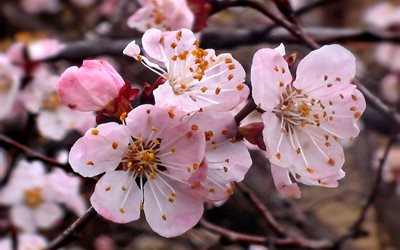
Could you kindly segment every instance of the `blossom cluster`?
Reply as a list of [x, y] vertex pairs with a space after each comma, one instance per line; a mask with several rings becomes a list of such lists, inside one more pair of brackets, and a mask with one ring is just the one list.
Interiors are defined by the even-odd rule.
[[142, 210], [151, 228], [162, 236], [171, 237], [179, 235], [196, 225], [203, 214], [203, 202], [223, 202], [233, 193], [236, 183], [243, 180], [252, 163], [248, 148], [249, 143], [255, 144], [264, 151], [271, 164], [271, 171], [277, 189], [286, 196], [300, 197], [300, 190], [293, 180], [308, 185], [336, 187], [345, 174], [342, 168], [345, 158], [340, 142], [353, 139], [360, 133], [356, 123], [365, 109], [365, 101], [363, 96], [352, 83], [355, 73], [355, 58], [350, 51], [338, 45], [328, 45], [310, 53], [298, 65], [296, 77], [292, 77], [283, 44], [275, 49], [264, 48], [255, 53], [251, 70], [252, 97], [258, 109], [262, 114], [260, 122], [251, 123], [240, 128], [240, 120], [235, 120], [235, 113], [249, 101], [250, 89], [245, 82], [245, 69], [230, 53], [217, 54], [213, 49], [202, 49], [195, 35], [189, 30], [163, 31], [149, 28], [144, 34], [141, 42], [145, 56], [136, 41], [129, 42], [123, 53], [139, 62], [159, 77], [156, 83], [142, 94], [149, 94], [148, 102], [133, 108], [126, 104], [137, 96], [137, 91], [128, 87], [116, 70], [105, 60], [86, 60], [80, 68], [72, 67], [66, 70], [58, 81], [57, 88], [61, 103], [77, 111], [99, 111], [114, 120], [89, 129], [72, 147], [69, 156], [69, 162], [73, 170], [84, 177], [101, 176], [90, 199], [92, 206], [102, 217], [118, 223], [125, 223], [139, 219]]

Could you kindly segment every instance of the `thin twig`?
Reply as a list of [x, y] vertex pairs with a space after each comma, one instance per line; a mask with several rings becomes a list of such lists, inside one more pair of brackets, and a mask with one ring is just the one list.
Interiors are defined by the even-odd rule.
[[0, 134], [0, 142], [2, 142], [15, 148], [23, 152], [30, 157], [34, 159], [36, 159], [51, 165], [61, 167], [65, 169], [69, 168], [68, 167], [67, 165], [61, 163], [54, 159], [40, 153], [16, 141], [2, 134]]
[[260, 214], [264, 219], [279, 236], [285, 236], [288, 234], [287, 233], [283, 226], [277, 221], [269, 210], [257, 196], [252, 189], [243, 183], [236, 184], [238, 188], [253, 205], [259, 212]]
[[83, 229], [97, 214], [94, 208], [90, 207], [87, 211], [70, 226], [61, 234], [54, 240], [50, 243], [46, 249], [47, 250], [55, 250], [68, 244], [77, 238], [78, 238], [80, 233]]
[[257, 236], [239, 233], [220, 226], [214, 224], [204, 219], [200, 220], [200, 225], [204, 228], [211, 232], [215, 233], [223, 237], [227, 241], [231, 243], [241, 243], [249, 245], [250, 244], [260, 244], [268, 246], [291, 247], [298, 249], [325, 249], [331, 247], [331, 242], [324, 240], [313, 240], [301, 238], [291, 237], [283, 239], [274, 238], [274, 237]]
[[384, 155], [380, 160], [379, 166], [377, 172], [377, 176], [370, 194], [367, 199], [365, 203], [361, 208], [359, 216], [349, 228], [349, 231], [338, 239], [334, 244], [333, 249], [339, 249], [344, 244], [346, 240], [353, 238], [354, 239], [367, 235], [367, 233], [362, 228], [363, 223], [366, 219], [367, 213], [373, 204], [376, 199], [377, 195], [378, 195], [382, 180], [383, 170], [389, 153], [391, 148], [395, 143], [397, 139], [396, 134], [390, 138], [390, 139], [384, 151]]

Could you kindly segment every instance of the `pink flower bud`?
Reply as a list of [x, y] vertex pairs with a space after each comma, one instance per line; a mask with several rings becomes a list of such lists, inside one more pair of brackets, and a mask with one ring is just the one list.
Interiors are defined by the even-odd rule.
[[119, 96], [120, 89], [124, 86], [125, 82], [115, 69], [106, 61], [102, 60], [85, 60], [80, 68], [74, 66], [67, 69], [65, 71], [61, 76], [57, 84], [57, 91], [61, 101], [65, 105], [73, 109], [81, 111], [98, 111], [107, 107], [113, 100]]

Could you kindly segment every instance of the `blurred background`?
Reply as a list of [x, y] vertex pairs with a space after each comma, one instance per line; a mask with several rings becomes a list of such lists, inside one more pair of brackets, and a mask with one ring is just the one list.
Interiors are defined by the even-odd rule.
[[[55, 112], [56, 105], [51, 98], [54, 93], [51, 86], [42, 87], [45, 91], [35, 89], [35, 82], [48, 81], [50, 85], [54, 85], [59, 75], [70, 65], [80, 66], [84, 58], [103, 58], [109, 61], [123, 77], [137, 87], [143, 86], [144, 82], [155, 83], [156, 76], [140, 64], [123, 55], [122, 50], [130, 40], [140, 40], [142, 33], [127, 26], [126, 21], [140, 6], [137, 1], [115, 0], [0, 0], [0, 56], [12, 59], [22, 72], [15, 72], [22, 80], [14, 92], [15, 100], [9, 110], [5, 111], [11, 87], [6, 85], [6, 78], [1, 78], [0, 93], [0, 133], [34, 150], [65, 163], [68, 150], [84, 131], [94, 125], [94, 113], [77, 118], [73, 113], [64, 117], [65, 111]], [[389, 119], [369, 105], [359, 125], [362, 129], [360, 136], [345, 147], [346, 161], [344, 168], [346, 176], [335, 189], [302, 186], [302, 199], [287, 199], [278, 194], [272, 181], [268, 162], [260, 151], [252, 147], [253, 165], [246, 177], [244, 182], [254, 190], [275, 216], [290, 232], [311, 238], [333, 240], [347, 232], [360, 213], [361, 208], [374, 185], [378, 163], [393, 129], [393, 124]], [[290, 2], [306, 32], [322, 44], [339, 43], [354, 53], [358, 61], [357, 76], [365, 86], [392, 108], [400, 110], [400, 1], [344, 0], [307, 1], [292, 0]], [[207, 21], [207, 27], [199, 31], [202, 48], [216, 48], [218, 53], [229, 52], [249, 71], [254, 53], [264, 47], [274, 48], [283, 42], [288, 53], [298, 52], [298, 61], [310, 51], [284, 30], [273, 26], [273, 22], [255, 10], [247, 8], [235, 7], [213, 14]], [[129, 249], [267, 249], [263, 247], [233, 244], [198, 226], [178, 238], [165, 239], [152, 232], [143, 218], [136, 222], [125, 224], [116, 224], [105, 220], [98, 216], [82, 232], [79, 240], [68, 245], [65, 249], [94, 249], [98, 250]], [[365, 237], [347, 241], [342, 249], [368, 250], [381, 249], [400, 249], [400, 144], [393, 146], [386, 161], [380, 192], [368, 213], [363, 228], [368, 232]], [[243, 194], [237, 191], [225, 204], [207, 204], [204, 218], [214, 223], [239, 232], [258, 235], [271, 232], [259, 215]], [[73, 222], [86, 208], [96, 180], [74, 176], [71, 186], [76, 190], [74, 197], [59, 202], [63, 213], [54, 225], [34, 230], [41, 240], [51, 241]], [[6, 187], [13, 169], [23, 160], [32, 158], [0, 139], [0, 188]], [[8, 204], [0, 206], [0, 239], [18, 239], [20, 232], [10, 219]], [[272, 10], [277, 12], [271, 0], [259, 1]], [[38, 99], [47, 104], [40, 107], [26, 100]], [[52, 173], [54, 166], [45, 164], [45, 174]], [[5, 75], [4, 71], [12, 71], [1, 63], [0, 75]], [[200, 5], [193, 5], [194, 10], [201, 11]], [[72, 176], [71, 170], [66, 168], [67, 176]], [[251, 118], [257, 119], [258, 114], [254, 113]], [[271, 245], [270, 249], [281, 249]]]

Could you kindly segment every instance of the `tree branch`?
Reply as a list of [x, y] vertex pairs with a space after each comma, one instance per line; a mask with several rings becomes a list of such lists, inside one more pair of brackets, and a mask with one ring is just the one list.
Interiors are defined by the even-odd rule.
[[57, 166], [65, 169], [68, 168], [68, 165], [63, 164], [54, 159], [40, 153], [16, 141], [2, 134], [0, 134], [0, 142], [11, 146], [23, 152], [30, 157], [34, 159], [36, 159], [51, 165], [53, 166]]
[[200, 220], [201, 226], [209, 231], [217, 234], [230, 243], [243, 243], [248, 245], [251, 244], [260, 244], [268, 246], [291, 247], [298, 249], [323, 249], [331, 247], [331, 242], [324, 240], [313, 240], [301, 238], [291, 237], [283, 239], [279, 239], [271, 237], [257, 236], [239, 233], [220, 226], [214, 224], [204, 219]]
[[79, 235], [84, 228], [97, 214], [93, 207], [90, 207], [86, 212], [61, 234], [54, 240], [50, 243], [46, 249], [47, 250], [56, 250], [68, 244], [74, 240], [79, 237]]
[[391, 148], [395, 143], [397, 139], [396, 135], [393, 135], [390, 139], [384, 151], [384, 155], [380, 160], [379, 166], [377, 172], [377, 176], [370, 194], [367, 199], [367, 200], [361, 209], [358, 217], [350, 227], [347, 233], [342, 236], [337, 240], [334, 243], [333, 249], [340, 249], [343, 244], [349, 239], [353, 238], [354, 239], [365, 236], [368, 234], [361, 228], [366, 218], [368, 212], [370, 208], [373, 204], [379, 192], [379, 189], [381, 185], [384, 165], [385, 165], [387, 158]]

